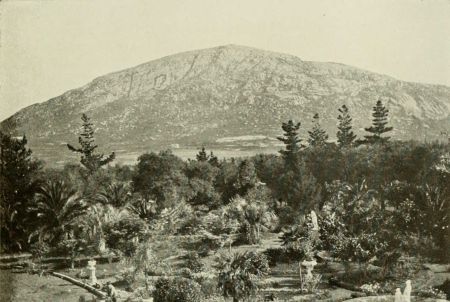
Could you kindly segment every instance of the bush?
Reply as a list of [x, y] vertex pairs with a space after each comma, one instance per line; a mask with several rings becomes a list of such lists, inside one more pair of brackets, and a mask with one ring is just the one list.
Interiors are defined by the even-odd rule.
[[210, 298], [219, 294], [217, 286], [217, 279], [215, 274], [211, 272], [200, 272], [202, 273], [197, 273], [192, 275], [193, 280], [194, 280], [200, 284], [202, 292], [204, 297], [208, 299], [209, 302]]
[[185, 259], [185, 266], [193, 272], [195, 273], [203, 271], [202, 270], [204, 265], [203, 264], [197, 252], [190, 252], [186, 254]]
[[196, 282], [192, 280], [180, 277], [176, 277], [172, 279], [166, 278], [162, 278], [158, 279], [155, 285], [155, 289], [153, 295], [154, 302], [200, 302], [202, 297], [200, 285]]
[[146, 233], [147, 229], [147, 225], [142, 219], [135, 217], [130, 217], [125, 219], [119, 220], [107, 225], [105, 228], [106, 240], [108, 247], [118, 250], [126, 256], [130, 256], [135, 253], [139, 241], [143, 238]]
[[258, 288], [258, 280], [270, 271], [267, 259], [264, 254], [253, 252], [246, 252], [242, 253], [239, 253], [224, 255], [218, 259], [216, 267], [219, 271], [218, 282], [218, 288], [221, 290], [224, 297], [232, 297], [234, 301], [247, 298], [254, 293]]

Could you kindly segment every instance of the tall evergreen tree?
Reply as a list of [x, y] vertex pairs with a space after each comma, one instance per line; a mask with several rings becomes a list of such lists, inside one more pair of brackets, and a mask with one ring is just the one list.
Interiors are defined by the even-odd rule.
[[28, 228], [27, 218], [29, 218], [28, 207], [38, 187], [37, 174], [41, 168], [40, 163], [32, 158], [32, 151], [26, 147], [27, 141], [26, 137], [18, 138], [13, 137], [9, 134], [0, 131], [0, 231], [0, 251], [7, 251], [9, 252], [22, 250], [27, 242]]
[[99, 147], [95, 144], [94, 133], [94, 129], [89, 117], [85, 114], [82, 114], [82, 131], [79, 137], [80, 148], [76, 148], [69, 144], [67, 144], [68, 149], [76, 153], [81, 153], [81, 164], [88, 170], [89, 174], [95, 173], [98, 169], [107, 164], [113, 161], [115, 157], [115, 153], [113, 152], [108, 156], [105, 157], [104, 154], [100, 154], [96, 152], [97, 147]]
[[388, 141], [390, 137], [384, 137], [380, 136], [385, 133], [393, 130], [393, 127], [387, 127], [388, 119], [388, 114], [389, 110], [385, 108], [381, 100], [378, 100], [376, 104], [373, 108], [372, 118], [372, 126], [365, 128], [365, 132], [366, 131], [372, 134], [370, 135], [365, 135], [365, 143], [371, 143], [369, 144], [378, 143], [383, 143]]
[[339, 123], [338, 124], [337, 138], [339, 146], [341, 147], [345, 147], [350, 146], [352, 145], [356, 137], [352, 130], [352, 119], [349, 113], [349, 111], [346, 105], [342, 105], [342, 107], [338, 109], [339, 113], [338, 118]]
[[202, 148], [196, 156], [197, 161], [206, 161], [204, 162], [208, 161], [209, 157], [206, 152], [204, 145]]
[[328, 135], [325, 130], [321, 127], [319, 119], [319, 115], [317, 112], [313, 117], [313, 127], [311, 131], [308, 131], [309, 135], [308, 142], [310, 146], [315, 147], [320, 147], [325, 145], [328, 138]]
[[244, 196], [251, 188], [255, 187], [258, 181], [256, 169], [254, 164], [252, 160], [244, 159], [240, 164], [238, 168], [237, 182], [236, 182], [235, 186], [238, 191], [239, 196]]
[[297, 168], [298, 162], [298, 152], [304, 147], [301, 143], [302, 139], [299, 138], [298, 133], [301, 123], [294, 123], [291, 119], [287, 123], [283, 123], [282, 126], [284, 133], [282, 137], [277, 137], [278, 140], [282, 141], [285, 145], [285, 150], [281, 150], [279, 151], [281, 154], [287, 167]]

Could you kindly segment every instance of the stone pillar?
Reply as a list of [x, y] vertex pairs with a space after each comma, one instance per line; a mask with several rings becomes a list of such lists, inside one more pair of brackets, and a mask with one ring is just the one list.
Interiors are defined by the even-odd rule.
[[96, 271], [96, 262], [95, 260], [91, 260], [87, 262], [89, 263], [88, 264], [87, 269], [89, 272], [89, 280], [92, 285], [93, 285], [97, 284]]

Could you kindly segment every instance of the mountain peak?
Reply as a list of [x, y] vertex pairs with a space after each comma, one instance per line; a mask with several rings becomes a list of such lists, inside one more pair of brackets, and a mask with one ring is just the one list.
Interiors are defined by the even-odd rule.
[[[206, 144], [211, 147], [262, 150], [266, 148], [278, 148], [275, 137], [280, 134], [280, 124], [289, 119], [303, 122], [301, 135], [305, 135], [314, 113], [320, 114], [322, 124], [332, 137], [336, 130], [337, 109], [345, 103], [352, 113], [355, 131], [361, 136], [363, 128], [369, 126], [373, 104], [381, 97], [390, 111], [390, 122], [395, 129], [392, 135], [396, 138], [437, 139], [442, 131], [450, 129], [450, 87], [409, 83], [341, 64], [304, 61], [295, 56], [267, 51], [245, 46], [231, 44], [221, 46], [175, 54], [120, 71], [99, 77], [80, 88], [71, 90], [46, 102], [29, 107], [16, 113], [12, 118], [18, 125], [18, 132], [27, 134], [31, 146], [40, 157], [60, 159], [65, 150], [54, 151], [56, 145], [77, 139], [81, 113], [87, 113], [96, 125], [99, 143], [109, 146], [111, 150], [123, 150], [128, 153], [151, 149], [162, 149], [172, 146], [191, 147]], [[56, 154], [48, 155], [51, 150]]]

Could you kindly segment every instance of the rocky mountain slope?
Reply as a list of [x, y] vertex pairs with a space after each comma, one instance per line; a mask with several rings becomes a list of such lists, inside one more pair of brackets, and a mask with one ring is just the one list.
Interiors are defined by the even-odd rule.
[[399, 139], [413, 139], [430, 140], [442, 138], [443, 132], [450, 131], [450, 87], [405, 82], [386, 76], [340, 64], [304, 61], [294, 56], [234, 45], [224, 46], [172, 55], [124, 70], [98, 77], [83, 87], [71, 90], [46, 102], [30, 106], [18, 112], [8, 119], [16, 122], [18, 132], [27, 134], [31, 148], [40, 156], [61, 160], [71, 153], [62, 147], [66, 142], [76, 143], [79, 130], [81, 113], [86, 113], [91, 117], [97, 129], [97, 139], [105, 151], [114, 150], [125, 153], [168, 148], [197, 148], [203, 144], [215, 148], [276, 148], [276, 136], [281, 133], [280, 126], [283, 121], [294, 119], [302, 122], [302, 133], [306, 136], [314, 113], [319, 113], [323, 124], [333, 140], [336, 132], [337, 108], [344, 104], [348, 106], [354, 119], [354, 126], [359, 136], [363, 134], [362, 128], [370, 125], [371, 109], [378, 98], [382, 98], [390, 111], [390, 123], [394, 126], [393, 137]]

